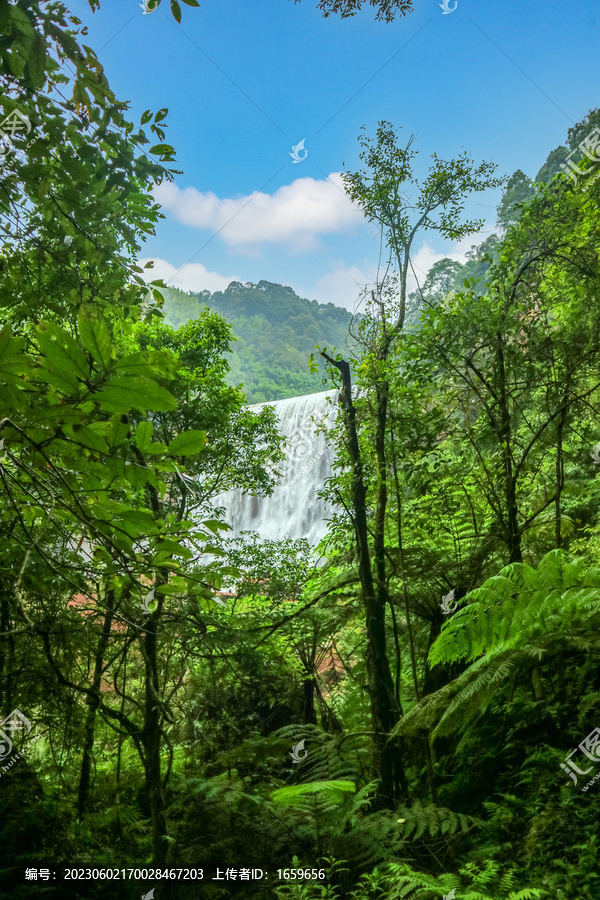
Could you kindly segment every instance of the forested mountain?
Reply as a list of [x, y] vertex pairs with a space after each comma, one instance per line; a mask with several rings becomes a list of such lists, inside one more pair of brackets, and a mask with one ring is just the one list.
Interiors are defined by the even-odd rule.
[[225, 291], [211, 293], [207, 291], [196, 294], [173, 290], [165, 291], [164, 311], [167, 322], [176, 328], [187, 321], [198, 317], [202, 309], [209, 308], [222, 316], [231, 324], [234, 341], [228, 359], [230, 369], [228, 380], [230, 384], [242, 385], [249, 403], [285, 398], [322, 391], [321, 379], [307, 369], [309, 357], [317, 344], [346, 351], [351, 339], [348, 332], [352, 316], [348, 311], [331, 303], [323, 304], [298, 297], [292, 288], [260, 280], [259, 284], [232, 282]]

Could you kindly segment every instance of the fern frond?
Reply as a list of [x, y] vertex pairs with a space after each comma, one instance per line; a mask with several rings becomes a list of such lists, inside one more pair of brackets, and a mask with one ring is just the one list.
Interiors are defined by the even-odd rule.
[[280, 788], [271, 795], [273, 802], [283, 805], [293, 805], [298, 799], [310, 794], [315, 794], [329, 798], [338, 799], [340, 795], [346, 792], [355, 793], [356, 787], [353, 782], [336, 780], [338, 781], [330, 781], [312, 782]]
[[468, 815], [457, 814], [446, 808], [438, 806], [432, 803], [424, 804], [420, 801], [416, 801], [409, 807], [399, 807], [396, 812], [402, 820], [402, 831], [405, 837], [409, 837], [413, 840], [417, 840], [425, 834], [434, 837], [438, 835], [452, 835], [460, 831], [465, 832], [474, 827], [482, 827], [484, 822]]
[[[484, 710], [503, 683], [512, 678], [517, 668], [529, 669], [560, 648], [571, 647], [588, 650], [599, 646], [600, 618], [600, 569], [590, 569], [582, 559], [568, 561], [561, 550], [553, 550], [542, 558], [537, 569], [522, 563], [510, 564], [465, 597], [466, 604], [444, 626], [429, 654], [430, 665], [466, 660], [472, 664], [458, 678], [411, 709], [401, 720], [394, 733], [408, 733], [423, 730], [436, 737], [464, 729], [465, 725]], [[433, 728], [442, 707], [444, 713]]]

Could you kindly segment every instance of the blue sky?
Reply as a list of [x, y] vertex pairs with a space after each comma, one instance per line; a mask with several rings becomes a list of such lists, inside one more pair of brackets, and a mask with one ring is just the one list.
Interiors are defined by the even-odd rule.
[[[92, 15], [86, 0], [66, 0], [90, 31], [83, 41], [96, 49], [116, 96], [131, 103], [130, 117], [137, 122], [145, 109], [169, 108], [167, 139], [177, 150], [177, 167], [185, 173], [157, 193], [166, 217], [144, 249], [142, 258], [156, 260], [154, 273], [187, 290], [222, 289], [233, 279], [256, 282], [262, 279], [292, 286], [302, 296], [353, 308], [362, 286], [375, 280], [380, 236], [343, 194], [339, 171], [359, 167], [357, 137], [363, 124], [372, 136], [381, 118], [418, 136], [416, 173], [425, 174], [431, 152], [450, 159], [465, 149], [476, 160], [495, 160], [500, 173], [509, 175], [519, 167], [533, 178], [551, 150], [564, 142], [568, 128], [600, 103], [599, 0], [505, 0], [459, 0], [455, 12], [444, 16], [437, 0], [415, 0], [416, 11], [390, 25], [376, 21], [370, 6], [352, 19], [322, 18], [312, 0], [202, 0], [200, 9], [184, 7], [181, 27], [173, 21], [167, 0], [154, 12], [144, 16], [138, 0], [101, 0], [101, 9]], [[416, 242], [414, 263], [421, 278], [435, 260], [447, 256], [462, 260], [467, 249], [494, 229], [499, 190], [476, 195], [466, 212], [487, 219], [480, 237], [467, 238], [459, 247], [429, 234]], [[304, 138], [307, 156], [294, 164], [289, 151]]]

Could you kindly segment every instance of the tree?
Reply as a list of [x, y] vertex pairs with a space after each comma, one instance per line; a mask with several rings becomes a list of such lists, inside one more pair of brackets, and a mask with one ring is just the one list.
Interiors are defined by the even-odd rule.
[[[378, 310], [361, 329], [367, 343], [361, 365], [361, 382], [373, 396], [373, 440], [376, 458], [375, 510], [373, 520], [373, 566], [371, 560], [369, 528], [367, 522], [367, 489], [352, 393], [350, 364], [323, 351], [321, 356], [341, 374], [343, 414], [352, 485], [352, 518], [357, 541], [359, 572], [364, 599], [368, 640], [367, 668], [374, 730], [376, 734], [377, 768], [381, 778], [381, 799], [392, 806], [400, 783], [404, 778], [398, 755], [387, 741], [399, 714], [394, 696], [393, 683], [386, 650], [385, 620], [389, 597], [386, 551], [386, 520], [389, 464], [387, 446], [390, 359], [394, 345], [404, 326], [412, 248], [416, 235], [422, 230], [437, 229], [444, 237], [456, 240], [482, 226], [477, 220], [460, 221], [464, 198], [471, 192], [497, 186], [503, 181], [493, 177], [495, 166], [485, 162], [476, 167], [466, 154], [455, 160], [445, 161], [434, 155], [427, 179], [420, 186], [412, 171], [414, 137], [402, 148], [391, 124], [384, 121], [379, 124], [375, 141], [363, 136], [359, 139], [362, 149], [360, 156], [367, 168], [343, 176], [346, 189], [351, 199], [361, 207], [367, 219], [381, 226], [389, 252], [389, 264], [397, 273], [393, 280], [397, 300], [389, 310], [384, 303], [390, 280], [378, 289], [379, 297], [373, 296], [373, 309]], [[418, 195], [414, 202], [406, 195], [410, 186], [417, 186]]]
[[[376, 20], [382, 20], [389, 24], [394, 21], [397, 15], [403, 16], [413, 11], [413, 0], [368, 0], [368, 4], [377, 10]], [[343, 18], [351, 17], [360, 12], [366, 0], [319, 0], [317, 8], [322, 11], [324, 19], [333, 14], [338, 14]], [[295, 0], [296, 4], [301, 0]]]
[[521, 211], [520, 206], [532, 198], [535, 192], [532, 182], [521, 170], [516, 170], [508, 181], [500, 204], [498, 207], [498, 225], [505, 230], [517, 221]]
[[429, 271], [425, 280], [422, 286], [422, 292], [427, 294], [431, 293], [444, 296], [453, 288], [457, 278], [463, 267], [459, 262], [446, 258], [435, 262]]
[[563, 170], [562, 166], [566, 164], [567, 158], [571, 153], [575, 155], [574, 163], [579, 165], [577, 158], [584, 158], [580, 150], [580, 145], [584, 140], [600, 123], [600, 110], [596, 108], [589, 111], [586, 117], [569, 129], [566, 142], [555, 149], [548, 156], [546, 160], [533, 181], [538, 182], [550, 183], [555, 176], [565, 174], [569, 167]]

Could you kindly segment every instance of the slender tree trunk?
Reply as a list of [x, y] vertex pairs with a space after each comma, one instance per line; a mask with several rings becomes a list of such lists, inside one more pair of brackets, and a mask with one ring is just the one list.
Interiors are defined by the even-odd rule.
[[562, 490], [564, 486], [564, 464], [563, 457], [562, 436], [567, 410], [567, 400], [566, 396], [563, 400], [562, 410], [559, 418], [557, 428], [556, 456], [555, 471], [555, 542], [556, 548], [560, 548], [562, 543], [561, 536], [561, 500]]
[[499, 373], [499, 402], [501, 419], [499, 432], [505, 473], [505, 487], [507, 526], [507, 541], [509, 553], [509, 562], [522, 562], [521, 537], [518, 521], [518, 508], [516, 496], [516, 480], [513, 470], [512, 449], [511, 442], [512, 438], [509, 405], [507, 393], [506, 376], [502, 334], [497, 334], [498, 344], [497, 357]]
[[[161, 774], [161, 722], [163, 711], [160, 700], [159, 672], [157, 651], [158, 647], [158, 631], [164, 598], [160, 594], [157, 598], [158, 605], [147, 621], [146, 632], [143, 642], [145, 666], [144, 726], [142, 736], [145, 759], [146, 786], [151, 815], [153, 848], [153, 865], [157, 868], [164, 868], [170, 863], [171, 853], [171, 844], [168, 838], [168, 826]], [[147, 488], [150, 505], [156, 519], [161, 513], [159, 497], [155, 487], [148, 483]], [[155, 587], [168, 583], [169, 569], [164, 567], [159, 572]], [[140, 465], [147, 466], [142, 453], [135, 451]], [[169, 895], [173, 894], [171, 885], [167, 890]], [[182, 507], [179, 512], [179, 519], [183, 513]]]
[[399, 632], [394, 604], [390, 602], [390, 609], [392, 620], [392, 624], [395, 652], [395, 699], [397, 708], [400, 716], [403, 715], [401, 696], [401, 683], [402, 661], [401, 651], [399, 637]]
[[0, 604], [0, 630], [3, 634], [0, 638], [0, 710], [4, 711], [4, 715], [9, 715], [13, 708], [13, 680], [14, 638], [10, 633], [11, 629], [10, 604], [7, 596], [2, 589], [2, 598]]
[[397, 721], [394, 697], [394, 687], [386, 650], [385, 619], [385, 597], [375, 588], [369, 552], [369, 539], [366, 506], [366, 490], [356, 424], [356, 413], [352, 400], [350, 368], [347, 361], [333, 359], [322, 353], [327, 360], [340, 371], [342, 378], [342, 391], [341, 395], [352, 474], [354, 528], [357, 542], [359, 577], [361, 585], [366, 616], [367, 648], [367, 679], [371, 705], [375, 750], [375, 767], [380, 779], [379, 802], [393, 809], [396, 798], [396, 785], [400, 771], [400, 779], [404, 782], [400, 756], [397, 749], [387, 738]]
[[[120, 801], [121, 797], [120, 793], [121, 773], [123, 736], [120, 731], [118, 736], [117, 757], [117, 762], [115, 778], [116, 783], [115, 792], [115, 800], [117, 823], [120, 838], [123, 842], [124, 836], [120, 813]], [[124, 714], [126, 689], [127, 685], [127, 667], [124, 663], [123, 668], [123, 695], [121, 699], [121, 714]]]
[[[407, 587], [407, 579], [406, 575], [403, 542], [402, 519], [402, 504], [395, 453], [393, 455], [393, 467], [396, 493], [397, 515], [397, 535], [401, 569], [402, 587], [405, 613], [409, 643], [409, 648], [413, 686], [415, 697], [415, 702], [419, 702], [420, 698], [416, 660], [416, 656]], [[393, 442], [393, 431], [392, 433], [392, 444]]]
[[106, 650], [110, 639], [114, 605], [114, 593], [110, 591], [108, 597], [108, 602], [96, 651], [93, 676], [91, 686], [92, 690], [86, 699], [87, 708], [86, 719], [84, 729], [84, 739], [78, 790], [78, 818], [82, 819], [86, 813], [89, 799], [91, 771], [95, 736], [96, 715], [100, 700], [100, 690]]
[[545, 695], [543, 685], [538, 666], [535, 666], [531, 672], [531, 679], [534, 698], [537, 701], [541, 701], [545, 699]]
[[304, 710], [304, 714], [303, 716], [305, 724], [317, 724], [317, 720], [315, 708], [315, 679], [310, 673], [306, 673], [307, 675], [303, 682]]
[[432, 801], [435, 805], [438, 802], [437, 793], [435, 782], [433, 764], [432, 752], [428, 734], [424, 739], [424, 746], [426, 759], [428, 783]]
[[157, 632], [161, 600], [159, 606], [148, 621], [146, 635], [144, 642], [146, 668], [145, 677], [145, 718], [143, 736], [145, 755], [145, 763], [146, 785], [151, 815], [153, 846], [153, 866], [163, 868], [168, 866], [170, 861], [170, 843], [167, 839], [168, 831], [161, 775], [161, 711], [158, 699], [160, 692], [158, 673], [157, 646]]
[[388, 601], [388, 593], [386, 575], [385, 537], [385, 525], [387, 506], [387, 468], [385, 448], [385, 440], [389, 389], [387, 380], [377, 384], [376, 390], [377, 398], [377, 411], [375, 444], [378, 472], [378, 478], [374, 533], [373, 537], [377, 592], [378, 603], [384, 606]]

